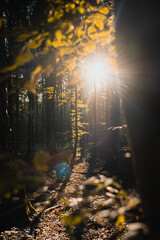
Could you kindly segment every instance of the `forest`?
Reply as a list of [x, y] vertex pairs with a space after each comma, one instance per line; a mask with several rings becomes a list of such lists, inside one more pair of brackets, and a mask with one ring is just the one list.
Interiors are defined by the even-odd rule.
[[[160, 167], [159, 154], [159, 102], [160, 95], [158, 61], [160, 54], [158, 26], [158, 10], [153, 5], [150, 13], [150, 5], [144, 5], [145, 1], [128, 3], [124, 0], [120, 1], [102, 0], [0, 0], [0, 156], [0, 239], [32, 239], [87, 240], [91, 239], [128, 240], [158, 240], [158, 231], [160, 208], [158, 201], [159, 171]], [[145, 9], [143, 20], [139, 21], [143, 9]], [[146, 22], [149, 29], [144, 28]]]

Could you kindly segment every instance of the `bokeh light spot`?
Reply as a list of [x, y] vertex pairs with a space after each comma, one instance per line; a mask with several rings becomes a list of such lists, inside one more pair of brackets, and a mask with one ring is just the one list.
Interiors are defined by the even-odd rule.
[[71, 168], [70, 167], [67, 163], [63, 162], [64, 163], [59, 163], [56, 165], [54, 170], [55, 170], [57, 178], [61, 180], [69, 178], [71, 172]]

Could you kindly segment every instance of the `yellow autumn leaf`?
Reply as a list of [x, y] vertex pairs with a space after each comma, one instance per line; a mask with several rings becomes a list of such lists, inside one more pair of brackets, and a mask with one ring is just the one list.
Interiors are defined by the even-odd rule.
[[73, 0], [74, 3], [79, 4], [80, 0]]
[[42, 37], [41, 34], [39, 35], [33, 39], [31, 39], [28, 43], [28, 47], [31, 49], [35, 49], [41, 46], [42, 43], [45, 38], [46, 37]]
[[76, 34], [78, 38], [81, 38], [85, 35], [85, 31], [84, 31], [82, 26], [80, 26], [75, 29], [75, 34]]
[[96, 40], [100, 38], [100, 36], [98, 32], [95, 33], [90, 35], [90, 37], [92, 40]]
[[56, 59], [56, 63], [57, 63], [61, 60], [60, 59], [58, 56]]
[[66, 11], [67, 12], [69, 12], [75, 8], [75, 4], [73, 3], [68, 3], [65, 5]]
[[32, 34], [22, 34], [16, 38], [17, 43], [18, 42], [22, 42], [29, 38], [31, 35]]
[[85, 12], [85, 8], [81, 6], [80, 7], [79, 5], [78, 10], [80, 14], [84, 14]]
[[107, 7], [101, 7], [103, 8], [99, 8], [98, 11], [99, 13], [104, 14], [106, 14], [104, 15], [108, 14], [109, 11]]
[[106, 37], [110, 35], [111, 34], [111, 30], [106, 30], [108, 31], [103, 31], [99, 33], [99, 36], [102, 37]]
[[40, 73], [42, 69], [42, 68], [39, 64], [33, 71], [31, 74], [31, 77], [33, 78], [37, 77], [35, 76]]
[[61, 75], [64, 75], [66, 73], [67, 69], [67, 67], [63, 67], [63, 69], [57, 72], [56, 75], [57, 77]]
[[68, 38], [71, 39], [73, 38], [73, 33], [72, 33], [68, 35]]
[[92, 25], [93, 26], [89, 26], [88, 29], [88, 35], [90, 36], [92, 34], [97, 32], [96, 28]]
[[47, 20], [48, 23], [51, 23], [55, 21], [55, 17], [51, 16], [49, 16]]
[[30, 37], [37, 34], [38, 32], [39, 31], [34, 31], [30, 33], [24, 33], [19, 35], [16, 39], [17, 42], [23, 42], [29, 38]]
[[49, 47], [53, 44], [52, 43], [50, 38], [45, 41], [47, 42], [45, 42], [47, 47]]
[[104, 0], [97, 0], [97, 4], [98, 4]]
[[52, 42], [52, 46], [55, 48], [62, 47], [67, 45], [67, 42], [65, 41], [59, 41], [55, 40]]
[[124, 215], [119, 215], [117, 219], [116, 223], [115, 223], [119, 230], [121, 231], [123, 228], [124, 223], [126, 222], [125, 217]]
[[21, 66], [33, 59], [33, 56], [30, 49], [27, 47], [22, 51], [21, 51], [19, 55], [16, 57], [14, 62], [13, 65], [5, 67], [4, 68], [0, 70], [1, 73], [4, 73], [9, 72], [14, 70], [20, 66]]
[[60, 9], [55, 10], [54, 15], [55, 20], [56, 19], [60, 19], [63, 15], [64, 14], [63, 9], [59, 8]]
[[104, 26], [104, 22], [100, 19], [95, 19], [93, 23], [101, 30], [103, 30]]
[[97, 8], [89, 4], [88, 7], [91, 11], [93, 11]]
[[55, 36], [58, 41], [61, 41], [62, 37], [62, 31], [61, 30], [57, 30], [55, 33]]

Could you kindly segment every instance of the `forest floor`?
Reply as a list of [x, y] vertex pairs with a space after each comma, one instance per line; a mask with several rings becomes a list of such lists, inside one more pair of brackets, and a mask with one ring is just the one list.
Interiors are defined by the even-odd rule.
[[[135, 190], [131, 190], [129, 193], [120, 189], [118, 182], [117, 184], [110, 178], [108, 178], [99, 173], [101, 167], [99, 162], [91, 164], [86, 158], [73, 167], [70, 177], [67, 181], [55, 181], [55, 179], [51, 177], [47, 178], [45, 185], [35, 192], [28, 196], [32, 212], [30, 215], [30, 222], [23, 228], [13, 227], [10, 229], [0, 233], [0, 239], [5, 240], [23, 239], [49, 240], [53, 239], [62, 240], [69, 240], [73, 239], [78, 240], [101, 240], [105, 239], [110, 240], [120, 240], [124, 238], [129, 229], [133, 229], [132, 233], [140, 229], [144, 232], [145, 226], [138, 221], [142, 218], [140, 211], [139, 201]], [[107, 193], [102, 186], [107, 182], [108, 189]], [[110, 222], [107, 217], [112, 218]], [[117, 195], [117, 191], [122, 194]], [[128, 215], [124, 216], [125, 211]]]

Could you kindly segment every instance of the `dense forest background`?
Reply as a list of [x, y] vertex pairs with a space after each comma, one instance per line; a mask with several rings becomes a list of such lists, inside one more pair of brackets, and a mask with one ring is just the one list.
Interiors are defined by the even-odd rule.
[[[39, 2], [39, 1], [20, 2], [2, 1], [1, 8], [1, 93], [1, 106], [0, 110], [1, 118], [1, 152], [11, 152], [15, 154], [31, 154], [39, 149], [47, 151], [51, 154], [67, 149], [72, 149], [73, 155], [76, 156], [76, 148], [80, 149], [90, 142], [94, 143], [103, 138], [108, 127], [113, 126], [118, 126], [120, 117], [120, 101], [117, 96], [116, 90], [114, 84], [116, 74], [116, 70], [111, 69], [111, 58], [115, 57], [114, 46], [114, 28], [113, 24], [114, 20], [113, 12], [111, 2], [106, 6], [107, 1], [75, 1], [64, 4], [60, 1]], [[89, 58], [96, 58], [104, 64], [106, 69], [106, 76], [95, 80], [93, 76], [92, 82], [87, 80], [87, 62]]]
[[[126, 135], [126, 128], [119, 91], [120, 90], [117, 69], [117, 56], [115, 44], [115, 26], [114, 5], [111, 1], [99, 0], [95, 1], [87, 0], [80, 1], [76, 0], [69, 1], [53, 0], [40, 1], [36, 0], [26, 1], [14, 0], [1, 0], [0, 5], [0, 115], [0, 207], [2, 211], [1, 220], [5, 218], [6, 208], [15, 209], [15, 198], [18, 206], [23, 202], [27, 216], [35, 209], [27, 196], [45, 183], [47, 175], [56, 171], [58, 180], [67, 180], [74, 165], [78, 163], [91, 152], [88, 178], [92, 174], [93, 169], [98, 172], [103, 167], [110, 171], [108, 176], [115, 174], [120, 170], [120, 179], [122, 183], [125, 178], [125, 187], [133, 184], [133, 176], [131, 162], [131, 151], [127, 148]], [[118, 201], [126, 204], [127, 208], [117, 215], [111, 214], [121, 232], [126, 221], [123, 214], [131, 203], [134, 208], [140, 202], [136, 199], [130, 203], [131, 198], [127, 194], [114, 179], [110, 180], [101, 176], [100, 179], [95, 178], [85, 183], [97, 186], [102, 185], [100, 190], [109, 186], [107, 197], [112, 197], [116, 194]], [[79, 213], [64, 220], [69, 228], [82, 222], [83, 218]], [[67, 169], [63, 166], [64, 179], [59, 169], [54, 167], [59, 162], [67, 162]], [[88, 198], [84, 195], [83, 203], [85, 207]], [[86, 165], [79, 170], [87, 169]], [[20, 215], [20, 220], [25, 218]], [[96, 195], [95, 191], [90, 194]]]

